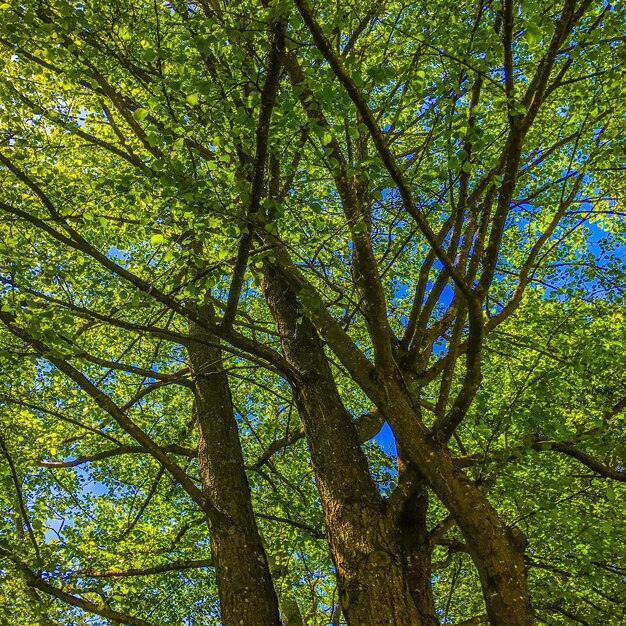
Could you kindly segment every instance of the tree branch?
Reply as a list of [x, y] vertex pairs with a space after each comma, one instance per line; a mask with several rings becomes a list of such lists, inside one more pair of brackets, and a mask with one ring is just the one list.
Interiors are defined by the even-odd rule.
[[248, 209], [245, 224], [245, 230], [240, 241], [225, 309], [221, 322], [221, 326], [226, 329], [230, 328], [235, 317], [251, 245], [253, 240], [256, 216], [259, 210], [264, 187], [270, 122], [278, 88], [285, 41], [285, 24], [278, 20], [274, 25], [266, 79], [263, 88], [261, 96], [261, 108], [256, 133], [256, 145], [253, 174]]
[[294, 0], [303, 20], [309, 29], [319, 50], [326, 59], [353, 102], [367, 127], [376, 148], [383, 162], [400, 193], [406, 210], [413, 217], [422, 233], [436, 254], [461, 292], [469, 299], [474, 298], [471, 289], [464, 281], [446, 252], [439, 243], [426, 218], [418, 211], [411, 191], [402, 174], [372, 113], [363, 96], [349, 75], [327, 39], [321, 27], [315, 19], [310, 6], [306, 0]]

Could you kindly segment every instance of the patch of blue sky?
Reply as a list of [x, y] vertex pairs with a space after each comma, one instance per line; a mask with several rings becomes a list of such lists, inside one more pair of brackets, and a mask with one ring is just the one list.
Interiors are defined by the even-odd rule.
[[[65, 542], [64, 531], [68, 529], [72, 529], [80, 525], [90, 507], [89, 500], [110, 495], [110, 487], [104, 482], [94, 479], [89, 468], [76, 467], [71, 470], [79, 480], [80, 488], [77, 492], [64, 490], [62, 480], [54, 480], [49, 486], [44, 495], [48, 509], [53, 514], [44, 521], [45, 530], [44, 535], [44, 542]], [[60, 510], [56, 510], [56, 504], [61, 502], [66, 498], [70, 498], [73, 503]], [[58, 471], [42, 467], [39, 471]], [[63, 461], [71, 461], [73, 457], [65, 457]]]
[[377, 435], [373, 439], [380, 447], [385, 454], [391, 458], [397, 458], [397, 448], [394, 436], [390, 426], [385, 422]]
[[124, 263], [128, 262], [130, 256], [130, 252], [120, 249], [116, 245], [112, 245], [107, 251], [106, 254], [107, 258], [114, 259], [120, 262]]

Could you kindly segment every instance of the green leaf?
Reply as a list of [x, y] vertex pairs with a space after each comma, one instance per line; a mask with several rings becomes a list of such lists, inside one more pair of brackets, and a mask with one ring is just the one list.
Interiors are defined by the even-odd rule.
[[134, 111], [133, 114], [134, 119], [138, 122], [140, 122], [144, 121], [149, 114], [147, 110], [143, 108], [139, 108]]
[[541, 29], [534, 23], [530, 21], [527, 26], [524, 32], [524, 37], [530, 46], [534, 46], [538, 42], [542, 35]]

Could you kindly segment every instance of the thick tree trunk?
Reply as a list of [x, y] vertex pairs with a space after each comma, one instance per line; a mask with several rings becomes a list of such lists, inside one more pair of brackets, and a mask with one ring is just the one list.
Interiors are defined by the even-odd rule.
[[386, 379], [381, 385], [382, 394], [379, 408], [388, 419], [404, 453], [454, 517], [465, 539], [471, 556], [478, 570], [490, 622], [496, 626], [530, 626], [535, 624], [534, 612], [531, 607], [524, 556], [525, 540], [521, 532], [506, 526], [481, 490], [461, 471], [455, 468], [448, 448], [432, 440], [402, 384], [395, 380]]
[[399, 523], [399, 529], [402, 545], [405, 569], [410, 590], [424, 626], [441, 626], [436, 614], [431, 582], [432, 574], [432, 547], [427, 526], [428, 498], [428, 488], [422, 476], [404, 459], [400, 449], [398, 455], [398, 467], [401, 480], [409, 481], [411, 488], [400, 514]]
[[263, 288], [279, 332], [285, 357], [301, 374], [301, 380], [294, 390], [295, 399], [305, 430], [323, 510], [329, 546], [337, 573], [341, 605], [350, 626], [419, 625], [423, 623], [409, 588], [404, 564], [400, 534], [396, 525], [385, 514], [385, 505], [370, 474], [353, 421], [343, 405], [319, 337], [306, 317], [298, 322], [301, 311], [295, 296], [281, 277], [272, 267], [266, 267]]
[[190, 323], [190, 341], [188, 351], [194, 379], [199, 436], [198, 455], [201, 481], [208, 499], [223, 515], [209, 515], [212, 549], [215, 562], [223, 626], [270, 626], [279, 624], [278, 604], [262, 542], [256, 525], [231, 396], [226, 374], [223, 369], [221, 349], [194, 340], [216, 341], [213, 337], [194, 323]]

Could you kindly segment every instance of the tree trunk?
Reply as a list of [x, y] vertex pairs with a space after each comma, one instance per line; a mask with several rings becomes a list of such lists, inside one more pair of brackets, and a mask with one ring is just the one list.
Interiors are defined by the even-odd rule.
[[198, 456], [201, 481], [208, 500], [224, 515], [209, 515], [212, 550], [215, 563], [223, 626], [279, 626], [278, 605], [265, 553], [256, 524], [251, 502], [250, 489], [245, 472], [241, 446], [226, 373], [223, 368], [221, 349], [192, 339], [215, 342], [215, 338], [194, 323], [190, 322], [190, 341], [188, 351], [194, 378], [199, 436]]
[[400, 480], [409, 481], [411, 488], [400, 514], [399, 527], [406, 573], [410, 590], [424, 626], [441, 626], [436, 614], [432, 588], [432, 547], [427, 527], [428, 496], [428, 488], [423, 478], [403, 457], [402, 451], [398, 449], [398, 465]]
[[298, 319], [302, 313], [294, 293], [274, 268], [266, 266], [263, 289], [279, 332], [285, 357], [301, 374], [301, 379], [294, 390], [294, 396], [305, 431], [322, 506], [330, 550], [336, 569], [341, 604], [346, 619], [351, 626], [397, 625], [402, 626], [423, 624], [409, 587], [403, 560], [401, 543], [397, 525], [385, 515], [385, 503], [373, 481], [352, 419], [342, 403], [319, 336], [307, 318]]
[[524, 557], [525, 539], [520, 531], [508, 527], [499, 517], [492, 505], [476, 485], [472, 483], [464, 473], [454, 467], [450, 453], [446, 446], [434, 442], [423, 425], [419, 414], [401, 383], [393, 379], [385, 379], [381, 384], [381, 404], [379, 408], [387, 418], [406, 456], [426, 480], [437, 496], [452, 514], [465, 538], [469, 552], [478, 570], [490, 623], [496, 626], [530, 626], [535, 624], [534, 613], [531, 606]]

